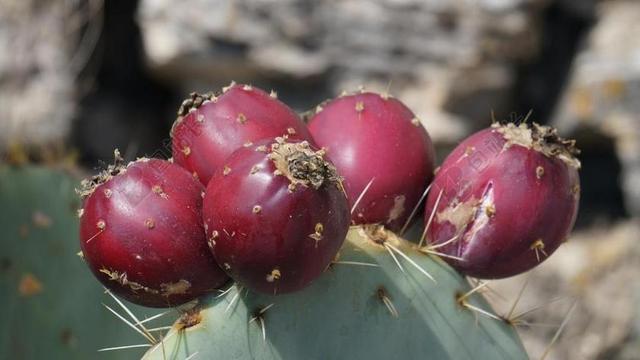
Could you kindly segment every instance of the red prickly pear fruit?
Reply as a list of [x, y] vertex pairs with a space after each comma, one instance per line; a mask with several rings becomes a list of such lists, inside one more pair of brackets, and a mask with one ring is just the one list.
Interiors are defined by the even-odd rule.
[[349, 217], [348, 204], [339, 178], [332, 164], [324, 160], [324, 151], [314, 151], [306, 141], [292, 142], [282, 138], [266, 140], [253, 146], [237, 150], [213, 176], [205, 193], [203, 213], [209, 244], [216, 260], [231, 277], [243, 286], [255, 291], [271, 294], [280, 294], [298, 290], [308, 285], [328, 267], [342, 245], [349, 227]]
[[275, 93], [268, 94], [262, 90], [248, 85], [237, 85], [233, 83], [224, 89], [221, 95], [191, 93], [191, 97], [183, 102], [178, 112], [178, 117], [171, 131], [173, 157], [175, 162], [194, 174], [206, 186], [214, 171], [222, 165], [224, 160], [240, 147], [249, 145], [262, 139], [285, 135], [303, 140], [312, 139], [305, 125], [295, 112], [277, 99]]
[[546, 259], [565, 241], [573, 227], [577, 214], [580, 188], [578, 171], [581, 165], [575, 156], [579, 153], [574, 141], [560, 138], [555, 129], [535, 124], [496, 124], [489, 128], [481, 131], [464, 140], [446, 159], [437, 173], [427, 200], [425, 218], [427, 238], [432, 245], [438, 245], [437, 251], [445, 255], [444, 259], [462, 273], [475, 277], [488, 279], [509, 277], [531, 269]]
[[392, 230], [399, 230], [407, 220], [433, 176], [434, 158], [435, 151], [428, 133], [413, 113], [400, 101], [390, 97], [373, 93], [361, 93], [337, 98], [318, 108], [318, 112], [311, 118], [308, 126], [316, 144], [326, 149], [328, 157], [343, 177], [347, 196], [351, 207], [356, 206], [352, 211], [352, 221], [356, 224], [379, 223]]
[[215, 262], [207, 246], [201, 213], [203, 186], [184, 169], [167, 161], [156, 159], [141, 159], [123, 167], [116, 151], [116, 163], [92, 179], [83, 181], [83, 188], [80, 192], [84, 199], [84, 206], [81, 211], [80, 230], [81, 247], [84, 258], [93, 273], [103, 285], [124, 298], [136, 304], [152, 307], [172, 307], [192, 300], [225, 284], [228, 278]]

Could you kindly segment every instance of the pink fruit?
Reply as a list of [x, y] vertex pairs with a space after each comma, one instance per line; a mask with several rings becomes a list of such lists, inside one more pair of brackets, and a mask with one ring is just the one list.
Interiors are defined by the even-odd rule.
[[117, 163], [92, 179], [83, 182], [84, 207], [81, 211], [80, 234], [82, 252], [85, 260], [94, 274], [108, 289], [134, 303], [152, 307], [167, 307], [179, 305], [222, 286], [228, 278], [215, 262], [207, 247], [201, 217], [202, 193], [204, 189], [187, 171], [167, 161], [155, 159], [141, 159], [125, 167]]
[[437, 173], [426, 204], [425, 222], [429, 225], [427, 238], [432, 245], [441, 244], [436, 251], [460, 259], [444, 258], [462, 273], [480, 278], [503, 278], [529, 270], [543, 261], [557, 249], [570, 233], [576, 218], [580, 192], [578, 171], [580, 164], [575, 156], [578, 152], [573, 141], [564, 140], [557, 135], [555, 129], [535, 124], [507, 125], [494, 124], [491, 128], [478, 132], [461, 143], [447, 158]]
[[393, 230], [399, 230], [408, 218], [433, 176], [434, 150], [430, 137], [413, 113], [401, 102], [393, 98], [371, 93], [363, 93], [354, 95], [343, 96], [331, 101], [322, 107], [310, 121], [309, 129], [317, 145], [326, 149], [328, 158], [334, 163], [340, 175], [344, 177], [344, 183], [351, 208], [370, 182], [371, 184], [353, 211], [352, 220], [355, 224], [372, 223], [380, 223]]
[[311, 139], [303, 122], [289, 107], [276, 99], [275, 92], [270, 95], [259, 89], [248, 85], [237, 85], [233, 84], [224, 89], [223, 93], [217, 97], [212, 94], [202, 94], [192, 93], [189, 99], [183, 102], [178, 112], [178, 117], [171, 132], [173, 157], [175, 162], [196, 175], [205, 186], [216, 169], [220, 167], [225, 159], [237, 149], [262, 139], [285, 135], [302, 139]]
[[314, 151], [306, 142], [290, 142], [282, 137], [237, 150], [215, 174], [206, 190], [203, 212], [209, 245], [216, 259], [232, 278], [247, 288], [263, 293], [278, 294], [298, 290], [306, 286], [320, 275], [332, 261], [344, 241], [349, 225], [349, 213], [346, 199], [334, 167], [323, 159], [324, 151]]

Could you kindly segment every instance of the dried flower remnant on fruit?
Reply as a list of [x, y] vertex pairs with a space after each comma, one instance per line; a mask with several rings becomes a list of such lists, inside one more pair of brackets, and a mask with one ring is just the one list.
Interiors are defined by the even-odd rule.
[[103, 184], [115, 176], [126, 170], [126, 166], [124, 164], [124, 160], [121, 156], [119, 150], [115, 149], [114, 152], [114, 160], [113, 164], [108, 165], [107, 168], [102, 171], [89, 179], [85, 179], [81, 181], [80, 188], [76, 190], [82, 199], [89, 197], [94, 192], [96, 188]]
[[517, 125], [511, 123], [504, 125], [497, 123], [492, 124], [493, 129], [503, 135], [506, 142], [503, 147], [503, 151], [514, 145], [522, 146], [539, 152], [550, 158], [556, 157], [575, 169], [580, 169], [580, 162], [576, 157], [580, 152], [576, 145], [575, 140], [564, 139], [557, 134], [557, 129], [535, 123], [531, 125], [524, 123]]
[[179, 117], [183, 117], [187, 115], [190, 111], [198, 109], [200, 106], [208, 101], [212, 101], [213, 98], [215, 98], [214, 93], [210, 92], [204, 94], [200, 94], [192, 91], [187, 99], [184, 100], [178, 110], [177, 114]]
[[295, 185], [311, 186], [317, 189], [321, 187], [325, 181], [336, 184], [340, 187], [341, 178], [337, 175], [335, 167], [324, 159], [324, 150], [316, 151], [312, 150], [307, 142], [291, 143], [287, 142], [282, 138], [276, 138], [277, 142], [271, 145], [270, 157], [279, 173], [287, 177], [295, 190]]

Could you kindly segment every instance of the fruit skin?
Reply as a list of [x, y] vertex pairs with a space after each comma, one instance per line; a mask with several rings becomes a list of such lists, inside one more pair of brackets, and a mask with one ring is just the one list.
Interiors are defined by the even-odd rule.
[[173, 157], [175, 162], [196, 175], [205, 187], [213, 174], [222, 164], [224, 160], [236, 150], [244, 145], [263, 139], [286, 135], [308, 141], [311, 137], [305, 125], [295, 112], [276, 98], [275, 93], [268, 94], [262, 90], [252, 86], [232, 83], [229, 87], [224, 88], [220, 95], [192, 93], [190, 98], [184, 101], [178, 112], [178, 117], [171, 132]]
[[280, 138], [237, 150], [214, 175], [205, 193], [203, 212], [208, 241], [216, 260], [227, 273], [240, 284], [252, 290], [272, 294], [279, 294], [298, 290], [306, 286], [325, 270], [338, 251], [343, 242], [349, 226], [349, 214], [347, 202], [338, 178], [332, 165], [324, 160], [322, 151], [314, 152], [306, 142], [293, 142]]
[[567, 238], [575, 222], [579, 200], [579, 161], [574, 157], [578, 153], [574, 142], [559, 138], [554, 129], [535, 124], [507, 125], [494, 124], [491, 128], [480, 131], [463, 141], [446, 159], [437, 174], [426, 203], [425, 223], [428, 223], [439, 195], [442, 195], [427, 233], [429, 242], [433, 244], [442, 244], [455, 237], [449, 244], [438, 248], [439, 252], [464, 259], [460, 260], [445, 258], [449, 263], [462, 273], [480, 278], [501, 278], [515, 275], [535, 267], [553, 253]]
[[404, 224], [429, 183], [433, 177], [434, 157], [435, 152], [429, 135], [414, 114], [399, 100], [386, 96], [368, 92], [340, 97], [320, 106], [319, 111], [311, 119], [308, 126], [316, 145], [326, 148], [328, 157], [335, 165], [343, 179], [351, 208], [369, 183], [373, 179], [370, 187], [352, 214], [352, 221], [357, 224], [380, 223], [392, 230], [399, 230]]
[[[406, 273], [401, 272], [392, 257], [379, 245], [366, 238], [361, 228], [352, 227], [340, 252], [340, 260], [374, 264], [378, 267], [341, 264], [335, 264], [310, 286], [294, 294], [272, 296], [243, 291], [240, 297], [234, 288], [221, 298], [211, 294], [191, 316], [190, 326], [186, 325], [184, 319], [179, 320], [164, 338], [164, 344], [152, 347], [142, 359], [146, 360], [185, 359], [197, 352], [195, 358], [210, 359], [245, 359], [268, 360], [304, 359], [398, 359], [513, 360], [528, 359], [515, 328], [506, 322], [488, 318], [459, 305], [455, 296], [468, 292], [470, 288], [465, 279], [440, 260], [417, 251], [413, 245], [392, 235], [388, 242], [402, 251], [437, 280], [437, 284], [427, 278], [405, 260], [399, 257]], [[478, 292], [469, 298], [469, 303], [490, 313], [494, 313]], [[385, 305], [381, 295], [386, 295], [397, 311], [396, 318]], [[272, 304], [267, 310], [260, 314], [260, 310]], [[262, 324], [266, 332], [263, 341]]]
[[90, 181], [85, 181], [82, 193], [85, 197], [80, 226], [81, 247], [86, 262], [94, 274], [108, 289], [134, 303], [151, 307], [168, 307], [182, 304], [224, 285], [228, 278], [215, 262], [207, 247], [201, 217], [201, 211], [203, 187], [187, 171], [167, 161], [156, 159], [141, 159], [126, 166], [114, 165]]

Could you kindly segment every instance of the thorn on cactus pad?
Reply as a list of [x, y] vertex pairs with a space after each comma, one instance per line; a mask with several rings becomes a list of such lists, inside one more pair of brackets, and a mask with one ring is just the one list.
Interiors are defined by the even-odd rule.
[[241, 286], [236, 284], [233, 288], [235, 287], [236, 291], [236, 292], [229, 302], [229, 303], [225, 309], [225, 313], [228, 313], [233, 306], [238, 302], [239, 298], [240, 295], [243, 289]]
[[385, 306], [389, 312], [394, 318], [398, 318], [400, 316], [399, 315], [386, 289], [382, 286], [381, 286], [376, 290], [375, 295], [379, 301], [381, 301]]
[[361, 266], [370, 267], [380, 267], [380, 265], [379, 264], [371, 263], [360, 262], [352, 261], [346, 261], [338, 260], [332, 262], [332, 265], [336, 264], [349, 265]]

